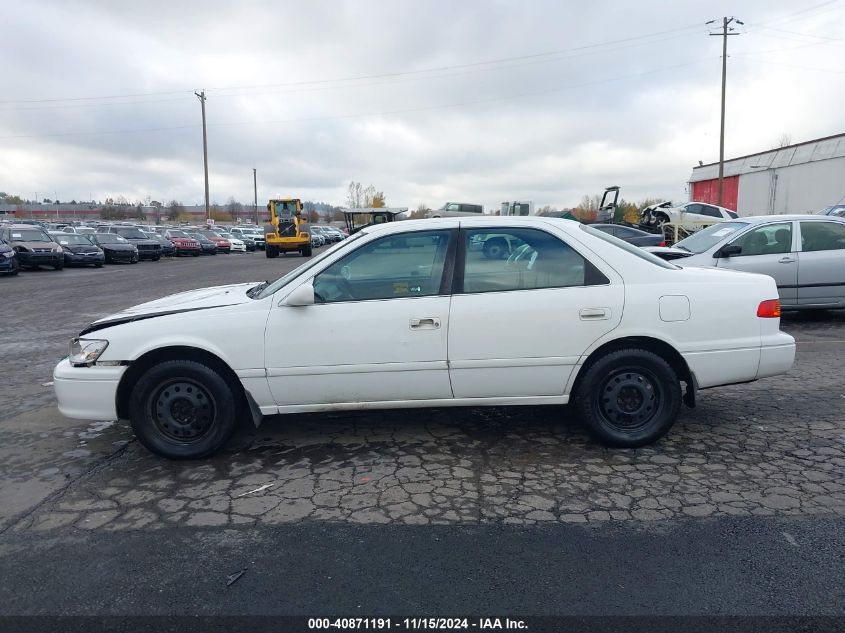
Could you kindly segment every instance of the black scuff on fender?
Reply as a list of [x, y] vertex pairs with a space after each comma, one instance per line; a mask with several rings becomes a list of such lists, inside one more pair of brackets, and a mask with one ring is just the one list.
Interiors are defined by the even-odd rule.
[[92, 332], [107, 328], [132, 322], [170, 315], [217, 308], [227, 307], [239, 304], [223, 304], [225, 305], [207, 306], [181, 309], [127, 316], [100, 322], [91, 323], [79, 333], [80, 337]]

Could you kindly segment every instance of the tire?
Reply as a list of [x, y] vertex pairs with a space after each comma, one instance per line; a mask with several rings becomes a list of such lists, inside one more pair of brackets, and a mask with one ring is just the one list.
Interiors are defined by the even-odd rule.
[[212, 455], [225, 445], [236, 428], [238, 398], [229, 383], [215, 370], [203, 364], [191, 361], [170, 360], [156, 364], [146, 371], [135, 384], [129, 399], [129, 417], [134, 432], [141, 443], [153, 453], [171, 459], [198, 459]]
[[192, 255], [193, 257], [197, 257], [201, 254], [198, 252], [193, 252]]
[[670, 365], [661, 357], [649, 351], [635, 348], [627, 348], [608, 353], [593, 362], [579, 378], [575, 394], [576, 406], [591, 435], [600, 442], [608, 446], [632, 448], [652, 443], [664, 435], [671, 427], [677, 418], [682, 398], [679, 378]]
[[103, 263], [95, 263], [94, 266], [96, 268], [101, 268], [103, 265]]
[[56, 271], [60, 271], [64, 269], [64, 262], [61, 262], [63, 263], [53, 265], [53, 269]]
[[160, 256], [154, 256], [152, 259], [153, 262], [158, 262], [160, 260]]
[[483, 251], [484, 256], [490, 259], [503, 259], [508, 256], [509, 249], [507, 241], [501, 237], [494, 237], [485, 241]]
[[267, 245], [265, 250], [265, 254], [266, 258], [277, 258], [279, 254], [278, 248], [274, 246]]
[[312, 255], [312, 248], [309, 246], [303, 249], [302, 249], [301, 253], [303, 257], [311, 257]]

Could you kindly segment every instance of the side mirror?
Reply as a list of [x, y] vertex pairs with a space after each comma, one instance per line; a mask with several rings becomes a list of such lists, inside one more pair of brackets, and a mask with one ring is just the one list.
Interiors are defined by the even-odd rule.
[[303, 306], [312, 305], [315, 303], [314, 288], [312, 282], [308, 282], [301, 285], [290, 293], [283, 301], [281, 305], [292, 306]]
[[741, 246], [737, 244], [730, 244], [723, 247], [714, 253], [714, 256], [718, 258], [735, 256], [741, 254], [742, 250]]

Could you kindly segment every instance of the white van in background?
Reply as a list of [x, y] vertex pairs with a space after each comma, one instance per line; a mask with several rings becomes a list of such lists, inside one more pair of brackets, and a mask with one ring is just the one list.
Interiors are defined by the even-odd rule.
[[507, 201], [501, 203], [501, 207], [500, 216], [531, 216], [535, 215], [534, 203], [531, 201]]
[[483, 215], [484, 211], [483, 205], [451, 202], [447, 202], [439, 209], [432, 210], [425, 216], [428, 218], [454, 217], [459, 216], [478, 216]]

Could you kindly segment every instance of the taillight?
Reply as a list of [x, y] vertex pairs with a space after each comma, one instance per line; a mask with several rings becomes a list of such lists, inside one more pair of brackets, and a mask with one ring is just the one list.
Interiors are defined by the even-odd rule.
[[666, 243], [665, 241], [661, 241], [658, 245], [660, 247], [666, 247]]
[[763, 318], [777, 318], [781, 317], [781, 303], [779, 299], [775, 299], [771, 300], [766, 300], [761, 302], [758, 307], [757, 316]]

